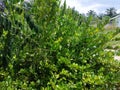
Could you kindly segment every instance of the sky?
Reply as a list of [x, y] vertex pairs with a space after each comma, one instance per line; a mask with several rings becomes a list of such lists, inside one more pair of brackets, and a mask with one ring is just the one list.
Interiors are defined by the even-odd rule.
[[[75, 7], [75, 9], [81, 13], [85, 13], [85, 14], [90, 10], [94, 10], [97, 14], [104, 13], [105, 13], [106, 9], [108, 9], [112, 7], [115, 7], [113, 8], [117, 9], [117, 13], [120, 13], [120, 0], [66, 0], [67, 5], [71, 7], [71, 8]], [[3, 1], [5, 0], [0, 0], [0, 2]], [[62, 0], [62, 4], [64, 1], [65, 0]], [[31, 1], [29, 0], [24, 0], [27, 1]]]
[[[86, 13], [90, 10], [94, 10], [97, 14], [104, 13], [105, 13], [106, 9], [108, 9], [112, 7], [114, 7], [117, 11], [117, 13], [120, 13], [120, 0], [66, 0], [67, 5], [71, 7], [71, 8], [75, 7], [75, 9], [81, 13]], [[64, 1], [65, 0], [62, 0], [62, 4]]]

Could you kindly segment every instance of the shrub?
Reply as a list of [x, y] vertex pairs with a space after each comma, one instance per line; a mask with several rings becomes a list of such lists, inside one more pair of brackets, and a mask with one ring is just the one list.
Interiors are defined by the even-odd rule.
[[[115, 79], [116, 74], [119, 70], [119, 63], [113, 60], [112, 53], [108, 52], [104, 52], [104, 46], [106, 42], [110, 40], [111, 34], [106, 34], [102, 33], [103, 27], [107, 20], [103, 22], [99, 22], [98, 27], [94, 27], [90, 25], [91, 19], [93, 17], [86, 17], [80, 14], [75, 10], [70, 8], [66, 8], [66, 2], [62, 7], [59, 0], [40, 0], [42, 1], [36, 0], [31, 6], [29, 10], [26, 11], [22, 5], [22, 1], [20, 4], [14, 3], [15, 4], [10, 3], [6, 3], [7, 7], [5, 13], [9, 12], [7, 17], [2, 16], [1, 18], [8, 21], [4, 23], [2, 28], [3, 32], [0, 37], [0, 49], [1, 69], [0, 74], [1, 72], [1, 78], [0, 76], [1, 81], [0, 85], [3, 89], [24, 89], [28, 90], [35, 89], [40, 90], [38, 89], [45, 90], [58, 90], [65, 89], [63, 90], [80, 89], [107, 89], [114, 88], [115, 84], [119, 84], [119, 80]], [[5, 28], [5, 25], [9, 23], [10, 28]], [[22, 12], [17, 12], [20, 10]], [[16, 6], [18, 7], [16, 10]]]

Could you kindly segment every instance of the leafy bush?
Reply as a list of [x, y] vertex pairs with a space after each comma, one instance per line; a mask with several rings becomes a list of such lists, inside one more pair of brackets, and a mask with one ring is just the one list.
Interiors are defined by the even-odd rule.
[[101, 22], [99, 22], [97, 28], [90, 25], [92, 17], [86, 17], [80, 14], [75, 10], [70, 8], [66, 8], [66, 4], [60, 6], [60, 0], [46, 0], [48, 1], [42, 0], [37, 0], [30, 5], [30, 9], [24, 9], [23, 2], [19, 3], [12, 3], [6, 2], [6, 7], [5, 12], [7, 16], [1, 15], [1, 19], [5, 20], [0, 26], [2, 26], [1, 30], [0, 43], [0, 63], [1, 67], [0, 72], [0, 81], [1, 79], [0, 85], [1, 89], [5, 90], [6, 89], [10, 90], [14, 89], [37, 90], [63, 90], [80, 89], [78, 90], [86, 89], [91, 89], [89, 90], [97, 89], [95, 90], [115, 88], [120, 83], [119, 79], [115, 78], [119, 76], [119, 63], [112, 58], [113, 54], [109, 52], [104, 52], [104, 47], [106, 42], [110, 40], [113, 34], [106, 34], [102, 33], [104, 24], [106, 23], [107, 19]]

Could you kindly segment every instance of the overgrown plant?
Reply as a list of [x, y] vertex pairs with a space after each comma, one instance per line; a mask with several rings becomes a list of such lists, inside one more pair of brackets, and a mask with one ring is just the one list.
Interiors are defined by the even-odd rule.
[[109, 41], [112, 37], [110, 33], [106, 34], [102, 33], [103, 27], [107, 20], [106, 19], [102, 22], [98, 22], [98, 26], [94, 27], [90, 25], [92, 17], [86, 17], [80, 14], [73, 9], [66, 7], [66, 2], [62, 7], [59, 0], [35, 0], [29, 8], [30, 9], [25, 9], [22, 1], [19, 3], [10, 1], [6, 2], [6, 6], [5, 13], [8, 13], [7, 16], [1, 16], [0, 18], [3, 22], [0, 25], [0, 30], [2, 31], [0, 35], [0, 66], [1, 64], [0, 73], [0, 79], [1, 81], [0, 86], [2, 90], [7, 90], [5, 89], [12, 90], [16, 89], [37, 90], [70, 90], [74, 89], [81, 90], [94, 90], [94, 89], [98, 90], [111, 89], [115, 88], [119, 85], [120, 81], [115, 77], [119, 78], [119, 62], [114, 61], [112, 52], [105, 52], [104, 49], [105, 43]]

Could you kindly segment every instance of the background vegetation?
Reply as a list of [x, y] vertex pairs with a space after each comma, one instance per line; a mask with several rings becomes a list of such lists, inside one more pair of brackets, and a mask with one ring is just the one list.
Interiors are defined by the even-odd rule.
[[78, 13], [75, 9], [67, 8], [65, 3], [60, 7], [60, 0], [36, 0], [32, 3], [24, 3], [22, 0], [18, 3], [19, 0], [13, 1], [6, 1], [5, 3], [5, 9], [0, 14], [0, 82], [0, 86], [1, 90], [107, 90], [111, 90], [119, 88], [120, 84], [120, 63], [114, 60], [112, 52], [107, 52], [104, 50], [106, 43], [110, 41], [112, 37], [119, 33], [117, 32], [119, 31], [103, 33], [104, 31], [104, 25], [110, 20], [107, 17], [97, 21], [97, 26], [95, 27], [90, 24], [93, 19], [91, 15], [87, 17], [83, 15]]

